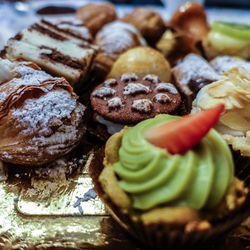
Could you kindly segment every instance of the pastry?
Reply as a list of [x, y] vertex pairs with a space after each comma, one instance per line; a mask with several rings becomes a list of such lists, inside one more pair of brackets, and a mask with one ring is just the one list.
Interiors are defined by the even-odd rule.
[[167, 30], [165, 31], [160, 40], [156, 43], [156, 48], [160, 50], [166, 57], [170, 61], [171, 65], [175, 65], [178, 60], [182, 58], [186, 55], [190, 53], [195, 53], [201, 55], [203, 54], [201, 43], [202, 39], [208, 34], [209, 28], [206, 18], [206, 14], [204, 9], [199, 4], [195, 3], [187, 2], [179, 7], [179, 8], [173, 16], [168, 24]]
[[228, 71], [236, 67], [242, 67], [247, 71], [250, 73], [250, 62], [243, 60], [239, 58], [228, 56], [219, 56], [210, 61], [210, 65], [214, 68], [217, 73], [221, 75], [227, 71]]
[[0, 90], [0, 131], [1, 135], [0, 146], [0, 159], [5, 162], [22, 165], [28, 165], [35, 166], [44, 164], [50, 162], [63, 155], [71, 151], [79, 142], [85, 130], [83, 122], [85, 107], [77, 101], [77, 97], [69, 83], [63, 78], [54, 78], [44, 72], [35, 64], [28, 62], [11, 62], [5, 59], [0, 59], [0, 66], [1, 81]]
[[133, 72], [140, 76], [148, 74], [154, 74], [158, 76], [162, 81], [167, 82], [171, 81], [171, 71], [169, 62], [165, 59], [163, 55], [156, 50], [150, 47], [136, 47], [129, 50], [125, 52], [117, 59], [113, 65], [111, 70], [108, 76], [110, 78], [118, 78], [123, 74], [129, 72]]
[[78, 9], [76, 13], [76, 18], [81, 20], [85, 26], [89, 29], [93, 36], [94, 35], [105, 25], [117, 19], [117, 17], [114, 5], [113, 5], [109, 3], [100, 3], [98, 4], [92, 3], [83, 6]]
[[193, 39], [193, 42], [202, 40], [208, 33], [209, 31], [209, 26], [207, 22], [207, 18], [205, 10], [197, 3], [187, 2], [182, 5], [179, 8], [172, 17], [169, 23], [170, 26], [177, 28], [185, 32], [187, 36], [191, 37], [190, 38], [190, 43]]
[[231, 145], [234, 151], [240, 151], [241, 155], [250, 158], [250, 126], [249, 122], [250, 116], [250, 73], [242, 68], [235, 68], [224, 73], [224, 78], [202, 88], [197, 95], [196, 99], [193, 104], [193, 112], [207, 109], [219, 103], [223, 103], [225, 106], [225, 111], [220, 118], [216, 128], [229, 145]]
[[75, 24], [74, 23], [64, 22], [58, 24], [54, 24], [44, 20], [41, 21], [22, 31], [13, 38], [9, 40], [6, 48], [5, 49], [5, 56], [9, 59], [21, 59], [31, 61], [39, 65], [41, 68], [55, 76], [62, 76], [66, 78], [74, 88], [78, 88], [79, 86], [84, 85], [87, 76], [95, 53], [95, 48], [88, 41], [91, 37], [86, 28]]
[[179, 92], [174, 85], [168, 82], [162, 82], [158, 76], [150, 74], [143, 76], [138, 76], [134, 73], [127, 73], [116, 79], [112, 78], [108, 79], [101, 84], [97, 86], [91, 94], [91, 104], [94, 114], [94, 120], [106, 126], [109, 134], [113, 134], [121, 129], [124, 125], [135, 124], [143, 120], [153, 117], [158, 114], [164, 113], [175, 114], [183, 114], [185, 111]]
[[232, 23], [219, 22], [215, 21], [217, 22], [213, 22], [211, 29], [207, 36], [203, 38], [202, 42], [207, 58], [211, 59], [219, 55], [237, 56], [250, 61], [250, 26], [248, 25]]
[[204, 232], [211, 236], [216, 225], [215, 221], [219, 218], [227, 218], [218, 227], [226, 228], [232, 218], [228, 215], [242, 206], [246, 200], [248, 191], [243, 182], [234, 177], [233, 162], [232, 156], [229, 148], [223, 139], [214, 129], [210, 130], [211, 126], [215, 123], [223, 109], [219, 106], [204, 113], [179, 119], [175, 116], [167, 115], [160, 115], [142, 122], [131, 128], [126, 128], [111, 137], [106, 143], [104, 159], [101, 155], [96, 156], [98, 160], [94, 161], [90, 167], [90, 171], [97, 192], [119, 223], [137, 238], [149, 245], [164, 249], [171, 243], [175, 246], [194, 244], [198, 239], [203, 240]]
[[153, 45], [159, 40], [165, 29], [165, 25], [163, 20], [160, 14], [156, 11], [152, 9], [144, 7], [136, 7], [138, 8], [134, 8], [132, 12], [127, 14], [122, 18], [121, 19], [122, 21], [127, 22], [135, 26], [150, 45]]
[[95, 43], [99, 48], [98, 53], [94, 61], [94, 65], [96, 74], [101, 78], [105, 77], [109, 72], [112, 66], [115, 61], [122, 53], [131, 48], [137, 46], [146, 45], [146, 43], [137, 29], [132, 25], [124, 22], [118, 21], [113, 22], [106, 25], [98, 32], [96, 36]]
[[191, 108], [192, 104], [197, 92], [206, 85], [218, 80], [220, 76], [217, 73], [206, 60], [198, 55], [194, 54], [188, 54], [183, 60], [178, 62], [176, 66], [172, 69], [172, 73], [176, 84], [186, 98], [188, 107]]

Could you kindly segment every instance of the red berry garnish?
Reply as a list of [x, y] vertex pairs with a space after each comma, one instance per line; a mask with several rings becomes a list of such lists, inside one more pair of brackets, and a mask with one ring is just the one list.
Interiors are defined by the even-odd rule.
[[187, 115], [178, 119], [149, 129], [145, 131], [145, 137], [149, 142], [158, 147], [162, 148], [166, 148], [169, 153], [174, 154], [183, 153], [185, 152], [201, 141], [201, 140], [217, 122], [221, 114], [224, 110], [224, 106], [225, 105], [221, 104], [213, 108], [203, 111], [199, 113]]

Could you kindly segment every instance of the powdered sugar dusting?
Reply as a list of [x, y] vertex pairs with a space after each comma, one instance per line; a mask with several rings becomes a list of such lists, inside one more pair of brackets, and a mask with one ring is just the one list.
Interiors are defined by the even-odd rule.
[[[48, 74], [42, 71], [33, 69], [34, 68], [29, 67], [24, 64], [18, 63], [19, 64], [15, 64], [13, 71], [15, 75], [15, 77], [8, 82], [8, 88], [6, 91], [4, 85], [0, 86], [0, 103], [3, 102], [8, 95], [8, 93], [14, 92], [15, 91], [21, 86], [35, 85], [39, 85], [46, 80], [53, 78]], [[54, 78], [52, 79], [56, 79], [58, 78]]]
[[76, 103], [76, 99], [72, 98], [71, 94], [64, 90], [54, 90], [49, 92], [37, 99], [27, 99], [25, 102], [23, 107], [18, 109], [12, 108], [11, 110], [13, 117], [17, 122], [16, 126], [23, 128], [22, 133], [27, 134], [25, 133], [32, 134], [36, 133], [42, 136], [42, 135], [46, 136], [52, 133], [51, 127], [57, 127], [62, 125], [61, 121], [64, 117], [70, 119], [72, 111], [75, 109]]
[[219, 76], [215, 71], [209, 64], [207, 61], [198, 55], [194, 54], [190, 54], [183, 58], [185, 59], [176, 65], [173, 69], [177, 82], [181, 85], [185, 85], [189, 83], [191, 80], [195, 80], [202, 79], [214, 81], [219, 80]]
[[[99, 45], [101, 49], [111, 57], [115, 60], [119, 55], [119, 53], [121, 53], [126, 50], [132, 47], [140, 45], [146, 45], [146, 43], [144, 39], [140, 36], [140, 34], [134, 26], [130, 24], [124, 22], [118, 21], [114, 21], [104, 26], [102, 30], [98, 32], [96, 37], [97, 41], [97, 45]], [[114, 52], [118, 52], [118, 54], [113, 54]], [[137, 39], [134, 38], [136, 37]]]
[[249, 73], [250, 71], [250, 62], [245, 61], [240, 59], [228, 56], [218, 56], [210, 62], [211, 66], [221, 75], [225, 72], [230, 70], [233, 68], [237, 67], [241, 67], [245, 68]]

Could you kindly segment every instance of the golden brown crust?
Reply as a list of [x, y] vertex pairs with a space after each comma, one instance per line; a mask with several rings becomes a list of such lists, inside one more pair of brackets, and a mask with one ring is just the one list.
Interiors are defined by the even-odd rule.
[[104, 25], [117, 19], [117, 17], [114, 5], [107, 3], [99, 4], [95, 4], [91, 3], [93, 4], [88, 4], [78, 9], [76, 13], [76, 18], [82, 20], [84, 25], [89, 29], [93, 36], [94, 35], [104, 26]]
[[1, 135], [0, 146], [0, 159], [6, 162], [23, 165], [30, 165], [34, 166], [48, 163], [72, 150], [78, 143], [84, 132], [83, 118], [85, 107], [81, 104], [77, 102], [77, 97], [73, 92], [72, 88], [64, 78], [54, 78], [42, 71], [34, 64], [22, 62], [18, 63], [11, 63], [13, 70], [13, 78], [8, 81], [4, 82], [0, 85], [0, 92], [2, 93], [0, 97], [0, 131]]
[[179, 8], [170, 20], [169, 25], [171, 27], [166, 30], [156, 45], [156, 48], [160, 50], [167, 58], [170, 61], [171, 65], [175, 65], [178, 60], [182, 58], [189, 53], [203, 54], [203, 48], [202, 50], [201, 40], [208, 34], [209, 28], [207, 21], [206, 14], [205, 10], [199, 4], [187, 2], [179, 7]]
[[187, 35], [197, 41], [202, 40], [202, 38], [206, 36], [209, 30], [209, 27], [207, 21], [206, 13], [202, 6], [197, 3], [195, 3], [187, 2], [179, 7], [179, 8], [175, 13], [171, 19], [170, 21], [170, 25], [174, 27], [178, 28], [186, 32]]
[[160, 14], [156, 11], [149, 8], [141, 7], [137, 7], [139, 8], [134, 8], [134, 10], [123, 17], [121, 20], [129, 23], [134, 25], [140, 32], [147, 41], [149, 44], [153, 45], [159, 40], [165, 29], [165, 25], [163, 20]]

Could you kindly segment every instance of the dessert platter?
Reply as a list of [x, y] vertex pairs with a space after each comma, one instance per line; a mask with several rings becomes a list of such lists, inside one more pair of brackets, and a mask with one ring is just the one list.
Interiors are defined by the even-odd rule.
[[205, 10], [198, 4], [187, 2], [178, 9], [168, 22], [164, 21], [159, 12], [145, 7], [135, 8], [124, 16], [118, 16], [115, 6], [111, 4], [87, 4], [77, 10], [74, 19], [41, 20], [20, 31], [9, 39], [0, 56], [0, 249], [177, 249], [191, 247], [206, 249], [244, 249], [250, 245], [250, 66], [250, 25], [220, 22], [208, 23]]

